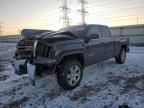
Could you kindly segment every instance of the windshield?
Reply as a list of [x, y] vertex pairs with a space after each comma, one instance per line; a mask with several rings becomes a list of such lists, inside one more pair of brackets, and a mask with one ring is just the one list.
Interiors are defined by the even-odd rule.
[[56, 32], [53, 32], [49, 34], [44, 35], [43, 38], [48, 38], [61, 37], [67, 37], [80, 38], [84, 38], [85, 32], [85, 27], [81, 25], [79, 26], [75, 26], [65, 27], [61, 29]]
[[56, 31], [58, 32], [48, 34], [48, 35], [43, 36], [43, 38], [54, 38], [67, 37], [75, 37], [74, 34], [70, 33], [72, 32], [67, 31], [63, 32], [65, 31]]
[[79, 26], [72, 26], [63, 28], [57, 31], [61, 32], [65, 32], [68, 31], [75, 35], [77, 38], [83, 38], [85, 33], [85, 27], [81, 25]]

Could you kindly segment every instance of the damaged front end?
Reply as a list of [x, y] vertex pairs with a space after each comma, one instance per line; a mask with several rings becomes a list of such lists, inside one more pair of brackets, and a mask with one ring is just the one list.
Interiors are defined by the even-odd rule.
[[[17, 45], [17, 49], [14, 57], [12, 61], [11, 61], [13, 66], [15, 69], [15, 74], [20, 75], [29, 74], [30, 77], [32, 81], [32, 84], [35, 85], [35, 77], [38, 73], [37, 70], [39, 70], [37, 66], [41, 66], [42, 69], [45, 69], [42, 67], [46, 67], [46, 71], [49, 75], [50, 72], [54, 72], [55, 70], [56, 63], [56, 59], [54, 57], [54, 52], [52, 46], [46, 45], [42, 42], [44, 41], [41, 42], [37, 40], [28, 40], [24, 39], [26, 40], [21, 40]], [[42, 71], [44, 70], [40, 71], [40, 73], [44, 72]]]
[[15, 74], [18, 75], [30, 74], [29, 75], [30, 77], [33, 85], [35, 85], [35, 69], [36, 69], [35, 65], [31, 64], [28, 59], [16, 60], [18, 59], [13, 59], [11, 60], [12, 66], [13, 66], [15, 70]]

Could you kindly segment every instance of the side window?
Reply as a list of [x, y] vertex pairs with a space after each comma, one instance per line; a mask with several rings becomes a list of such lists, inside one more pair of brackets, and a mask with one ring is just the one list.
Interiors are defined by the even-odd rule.
[[102, 37], [111, 37], [110, 32], [108, 28], [104, 26], [102, 26], [101, 28], [100, 26]]
[[101, 36], [100, 28], [97, 26], [93, 26], [95, 27], [90, 27], [88, 31], [88, 35], [95, 34], [99, 34], [97, 35]]

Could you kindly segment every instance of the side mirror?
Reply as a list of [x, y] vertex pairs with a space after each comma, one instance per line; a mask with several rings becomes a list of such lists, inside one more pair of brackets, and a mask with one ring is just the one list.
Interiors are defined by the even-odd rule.
[[97, 34], [92, 34], [88, 35], [85, 39], [85, 43], [87, 43], [92, 39], [98, 39], [99, 37], [99, 35]]

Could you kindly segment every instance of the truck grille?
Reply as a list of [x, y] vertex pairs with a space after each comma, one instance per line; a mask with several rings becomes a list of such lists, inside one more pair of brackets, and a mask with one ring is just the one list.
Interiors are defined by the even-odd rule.
[[38, 44], [36, 50], [36, 56], [49, 57], [50, 56], [50, 52], [51, 48], [50, 46], [46, 46], [44, 45]]
[[18, 42], [17, 47], [16, 56], [23, 58], [31, 57], [33, 55], [34, 41], [35, 40], [21, 40], [23, 41]]

